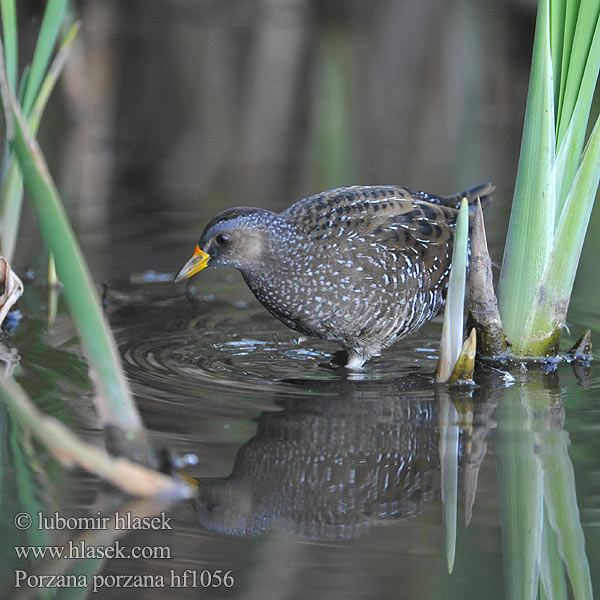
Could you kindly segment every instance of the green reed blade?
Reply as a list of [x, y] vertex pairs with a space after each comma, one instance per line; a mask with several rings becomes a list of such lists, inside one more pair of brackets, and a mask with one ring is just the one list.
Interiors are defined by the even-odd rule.
[[557, 350], [558, 337], [564, 324], [577, 267], [600, 178], [600, 120], [598, 118], [583, 154], [583, 158], [558, 223], [551, 256], [539, 282], [536, 301], [524, 327], [523, 336], [524, 343], [535, 353], [546, 354], [548, 346]]
[[560, 219], [568, 193], [571, 187], [580, 162], [588, 125], [589, 116], [594, 94], [600, 61], [600, 13], [596, 18], [592, 40], [587, 54], [583, 60], [583, 72], [579, 85], [576, 99], [571, 114], [562, 114], [557, 139], [557, 152], [556, 173], [557, 205], [556, 220]]
[[467, 199], [462, 198], [455, 230], [452, 263], [443, 320], [442, 332], [436, 378], [438, 382], [447, 382], [460, 355], [463, 343], [464, 308], [465, 296], [467, 251], [469, 227], [469, 211]]
[[29, 125], [30, 131], [34, 137], [39, 127], [40, 121], [48, 101], [63, 70], [67, 60], [70, 55], [74, 41], [80, 28], [80, 23], [76, 22], [70, 28], [60, 46], [57, 53], [48, 70], [37, 95], [27, 120]]
[[[18, 36], [16, 18], [16, 6], [14, 0], [0, 0], [0, 9], [2, 18], [3, 40], [6, 56], [7, 80], [13, 91], [17, 91], [18, 59]], [[5, 141], [0, 174], [4, 178], [7, 171], [11, 155], [8, 147], [8, 143]]]
[[104, 319], [92, 280], [39, 147], [28, 131], [24, 117], [13, 95], [6, 84], [3, 58], [0, 53], [0, 74], [4, 105], [8, 105], [11, 112], [5, 116], [7, 123], [11, 123], [14, 128], [13, 149], [17, 156], [42, 235], [56, 262], [57, 271], [64, 286], [64, 293], [80, 332], [85, 347], [95, 372], [99, 395], [111, 412], [101, 416], [105, 419], [110, 419], [136, 439], [145, 440], [142, 424], [121, 369], [114, 339]]
[[[587, 149], [583, 150], [590, 112], [600, 66], [600, 2], [596, 0], [539, 0], [538, 13], [528, 101], [520, 162], [499, 287], [499, 304], [504, 329], [514, 354], [549, 355], [557, 353], [560, 334], [565, 321], [574, 278], [598, 183], [597, 170], [597, 140], [590, 138]], [[560, 71], [559, 103], [554, 124], [551, 118], [550, 88], [557, 89], [551, 79]], [[547, 150], [553, 134], [556, 134], [555, 158]], [[560, 33], [564, 15], [562, 50], [558, 56], [560, 43], [555, 39]]]
[[549, 257], [554, 232], [555, 210], [555, 190], [553, 173], [555, 153], [553, 79], [550, 41], [549, 0], [540, 0], [538, 11], [530, 80], [520, 158], [513, 203], [499, 284], [499, 307], [505, 334], [516, 349], [528, 315], [534, 302], [537, 286]]
[[[2, 185], [2, 232], [1, 241], [2, 255], [10, 262], [13, 256], [17, 239], [23, 196], [23, 184], [21, 172], [17, 160], [13, 157], [9, 163], [8, 170]], [[79, 29], [79, 24], [75, 23], [68, 32], [42, 83], [28, 119], [30, 132], [35, 135], [38, 129], [40, 121], [49, 98], [63, 69], [72, 48], [72, 44]]]
[[45, 76], [46, 72], [63, 20], [68, 0], [48, 0], [41, 27], [38, 37], [25, 92], [22, 104], [24, 115], [28, 116], [37, 96], [40, 87]]
[[25, 92], [29, 78], [31, 67], [30, 65], [26, 65], [22, 73], [19, 85], [17, 97], [21, 106], [22, 104]]
[[8, 164], [8, 170], [2, 182], [1, 196], [3, 201], [2, 206], [1, 233], [1, 253], [10, 263], [12, 260], [16, 244], [20, 219], [23, 195], [23, 182], [21, 172], [18, 165], [18, 161], [13, 157]]
[[[568, 67], [570, 60], [578, 13], [581, 0], [553, 0], [553, 6], [564, 5], [565, 16], [564, 21], [564, 33], [561, 57], [559, 58], [552, 52], [553, 61], [561, 64], [560, 76], [559, 95], [557, 109], [557, 113], [560, 112], [563, 102], [567, 79]], [[556, 47], [553, 45], [552, 50]]]
[[565, 2], [551, 2], [550, 7], [550, 31], [551, 53], [553, 60], [554, 107], [556, 111], [559, 105], [561, 77], [562, 59], [565, 40], [565, 31], [567, 6]]
[[[597, 0], [581, 0], [579, 7], [571, 51], [568, 64], [562, 64], [565, 70], [566, 80], [562, 102], [559, 108], [556, 126], [557, 138], [557, 145], [560, 145], [568, 127], [580, 93], [580, 89], [585, 69], [592, 44], [600, 10], [600, 5]], [[551, 0], [555, 3], [559, 0]]]
[[12, 90], [16, 92], [17, 86], [18, 62], [18, 39], [16, 15], [16, 7], [15, 0], [0, 0], [0, 5], [2, 20], [3, 40], [5, 51], [5, 55], [7, 75], [8, 82]]

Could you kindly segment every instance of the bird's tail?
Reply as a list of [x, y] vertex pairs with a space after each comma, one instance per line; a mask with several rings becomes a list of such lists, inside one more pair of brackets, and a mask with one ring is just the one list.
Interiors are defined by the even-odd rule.
[[493, 198], [492, 195], [495, 189], [494, 185], [490, 183], [486, 183], [484, 184], [478, 185], [456, 194], [446, 197], [442, 199], [443, 203], [447, 206], [458, 209], [462, 198], [466, 197], [470, 206], [472, 207], [476, 205], [477, 198], [479, 198], [481, 203], [484, 214], [486, 210]]

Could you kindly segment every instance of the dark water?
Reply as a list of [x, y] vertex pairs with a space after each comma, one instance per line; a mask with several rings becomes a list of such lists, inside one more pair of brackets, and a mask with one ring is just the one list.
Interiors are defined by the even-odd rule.
[[[133, 505], [89, 475], [65, 470], [30, 441], [0, 406], [0, 535], [0, 597], [35, 596], [32, 588], [14, 588], [17, 569], [33, 575], [73, 570], [91, 581], [96, 573], [99, 598], [354, 598], [526, 598], [540, 580], [548, 598], [586, 597], [590, 581], [596, 596], [600, 588], [600, 367], [563, 364], [554, 369], [481, 370], [474, 389], [442, 390], [432, 384], [442, 323], [438, 319], [371, 362], [363, 372], [350, 374], [332, 364], [336, 346], [300, 338], [261, 309], [236, 272], [206, 270], [187, 287], [167, 282], [189, 256], [209, 216], [231, 205], [258, 205], [280, 210], [302, 196], [342, 184], [396, 183], [446, 194], [491, 179], [499, 189], [487, 220], [493, 258], [499, 263], [518, 154], [533, 16], [526, 2], [428, 2], [384, 2], [374, 12], [336, 2], [198, 3], [81, 3], [86, 43], [92, 65], [112, 65], [112, 78], [99, 68], [74, 72], [92, 91], [80, 113], [66, 99], [63, 110], [72, 120], [58, 145], [49, 131], [48, 155], [106, 308], [137, 404], [156, 448], [198, 459], [184, 471], [198, 480], [198, 500], [169, 507]], [[14, 374], [42, 411], [51, 413], [93, 443], [102, 444], [84, 352], [62, 300], [53, 326], [47, 327], [46, 257], [30, 214], [26, 212], [15, 264], [21, 274], [33, 269], [20, 309], [24, 317], [5, 349], [19, 358]], [[17, 559], [13, 546], [61, 544], [86, 532], [16, 529], [15, 514], [112, 515], [116, 511], [171, 516], [173, 529], [120, 532], [122, 545], [167, 548], [171, 557], [53, 562]], [[598, 259], [600, 214], [596, 211], [583, 255], [564, 341], [565, 349], [586, 329], [600, 330]], [[129, 589], [116, 576], [150, 575], [143, 588]], [[58, 598], [84, 598], [85, 588], [56, 589]], [[116, 534], [99, 535], [90, 545], [114, 544]], [[229, 571], [228, 588], [217, 580]]]

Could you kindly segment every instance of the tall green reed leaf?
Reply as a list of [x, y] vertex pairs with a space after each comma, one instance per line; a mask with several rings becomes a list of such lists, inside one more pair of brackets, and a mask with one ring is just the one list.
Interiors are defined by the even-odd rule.
[[1, 193], [3, 202], [2, 207], [1, 232], [1, 253], [10, 263], [15, 251], [21, 212], [23, 193], [23, 182], [21, 172], [15, 157], [10, 157], [8, 164], [8, 169], [2, 183]]
[[529, 88], [521, 150], [513, 203], [499, 284], [499, 305], [505, 333], [513, 345], [521, 338], [527, 316], [531, 311], [535, 298], [535, 282], [539, 281], [551, 251], [555, 216], [555, 190], [553, 173], [555, 156], [553, 72], [550, 51], [550, 0], [540, 0], [538, 11]]
[[[564, 10], [565, 15], [563, 32], [553, 27], [552, 32], [563, 36], [562, 51], [560, 57], [553, 52], [558, 49], [558, 44], [553, 42], [552, 49], [552, 56], [555, 57], [554, 62], [556, 66], [554, 73], [559, 72], [559, 95], [555, 99], [557, 112], [561, 110], [566, 87], [568, 70], [576, 25], [581, 0], [560, 0], [562, 1], [552, 3], [553, 8], [553, 15], [558, 11]], [[558, 64], [560, 64], [560, 71], [557, 71]]]
[[597, 14], [592, 38], [586, 57], [579, 57], [585, 62], [581, 78], [579, 82], [575, 104], [569, 114], [562, 114], [557, 137], [557, 148], [556, 171], [557, 206], [556, 217], [557, 223], [561, 215], [570, 189], [581, 160], [590, 111], [594, 94], [600, 61], [600, 19]]
[[7, 75], [8, 82], [12, 90], [17, 91], [18, 53], [17, 29], [15, 0], [1, 0], [0, 5], [2, 20], [3, 39], [5, 51], [5, 55]]
[[556, 343], [563, 326], [589, 219], [591, 215], [600, 176], [600, 118], [596, 124], [585, 149], [582, 162], [562, 212], [554, 238], [552, 252], [545, 269], [539, 281], [535, 304], [529, 315], [524, 327], [523, 338], [527, 345], [537, 353], [542, 353], [548, 342]]
[[[499, 304], [504, 330], [512, 346], [512, 353], [519, 355], [552, 355], [557, 353], [560, 335], [564, 326], [576, 271], [600, 176], [600, 145], [596, 126], [585, 149], [584, 145], [600, 64], [600, 2], [596, 0], [539, 0], [529, 92], [519, 167], [499, 286]], [[560, 76], [560, 87], [554, 81]], [[558, 89], [558, 109], [555, 103]]]
[[559, 103], [560, 94], [562, 57], [565, 41], [566, 7], [566, 3], [552, 2], [550, 6], [550, 32], [551, 56], [558, 58], [553, 61], [554, 106], [557, 108]]
[[127, 437], [136, 439], [145, 444], [145, 436], [140, 417], [132, 400], [129, 389], [120, 365], [115, 343], [112, 334], [105, 321], [95, 291], [94, 285], [43, 157], [35, 140], [31, 136], [18, 103], [6, 83], [3, 58], [0, 54], [0, 74], [4, 104], [10, 110], [4, 117], [14, 130], [12, 147], [19, 161], [32, 204], [38, 219], [39, 226], [46, 244], [54, 256], [58, 274], [64, 286], [64, 293], [78, 327], [95, 375], [98, 391], [105, 404], [98, 404], [109, 408], [101, 417], [105, 422], [110, 422], [129, 433]]
[[[34, 133], [51, 90], [62, 67], [57, 65], [55, 77], [52, 73], [55, 68], [50, 68], [50, 79], [55, 79], [47, 87], [48, 94], [40, 101], [38, 94], [45, 78], [48, 79], [46, 72], [63, 20], [68, 0], [49, 0], [46, 6], [39, 36], [37, 41], [32, 63], [23, 75], [20, 92], [25, 115], [28, 116], [34, 105], [38, 106], [37, 123], [33, 129]], [[4, 161], [5, 172], [2, 184], [2, 254], [11, 262], [15, 249], [21, 212], [23, 193], [22, 175], [12, 153], [6, 153]], [[7, 75], [14, 78], [15, 85], [10, 86], [16, 92], [17, 68], [17, 45], [16, 8], [14, 0], [2, 0], [3, 32], [14, 48], [5, 47]], [[71, 45], [73, 30], [68, 35], [67, 47]]]
[[34, 103], [43, 80], [63, 22], [68, 0], [48, 0], [36, 46], [26, 87], [22, 104], [23, 111], [25, 116], [29, 116], [30, 111]]
[[[8, 169], [2, 187], [3, 204], [2, 209], [2, 254], [10, 261], [14, 253], [20, 220], [23, 192], [23, 181], [18, 162], [11, 154]], [[32, 108], [28, 121], [30, 131], [34, 137], [37, 132], [45, 107], [63, 69], [72, 47], [73, 42], [79, 29], [79, 23], [75, 23], [70, 29], [62, 43], [42, 83]]]
[[[565, 74], [566, 78], [563, 97], [558, 109], [556, 122], [557, 144], [561, 143], [569, 124], [580, 93], [580, 88], [589, 55], [600, 10], [600, 6], [597, 0], [581, 0], [578, 10], [571, 51], [568, 63], [562, 63], [562, 68], [566, 70]], [[563, 4], [565, 0], [551, 0], [552, 4]], [[550, 53], [551, 59], [554, 60], [555, 55]]]
[[28, 119], [29, 128], [32, 135], [35, 136], [48, 101], [55, 87], [59, 77], [62, 72], [67, 60], [70, 55], [74, 41], [80, 28], [80, 22], [75, 22], [69, 29], [59, 47], [58, 51], [47, 72], [40, 87], [30, 112]]

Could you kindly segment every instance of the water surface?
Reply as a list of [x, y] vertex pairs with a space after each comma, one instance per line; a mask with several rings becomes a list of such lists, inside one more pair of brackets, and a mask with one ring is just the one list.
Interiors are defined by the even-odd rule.
[[[598, 571], [598, 460], [596, 450], [600, 413], [597, 404], [600, 376], [596, 364], [577, 372], [567, 363], [554, 370], [513, 371], [514, 383], [497, 371], [481, 371], [474, 389], [446, 391], [432, 385], [441, 323], [435, 321], [374, 360], [363, 373], [349, 374], [332, 362], [338, 348], [325, 342], [303, 339], [268, 315], [249, 295], [237, 273], [221, 277], [210, 271], [187, 287], [163, 282], [153, 274], [137, 273], [129, 284], [107, 290], [106, 305], [131, 386], [154, 445], [177, 455], [196, 454], [199, 462], [185, 471], [198, 480], [198, 500], [168, 508], [174, 530], [132, 533], [120, 539], [124, 545], [169, 546], [171, 559], [112, 560], [98, 567], [110, 586], [110, 576], [145, 573], [171, 580], [171, 572], [233, 570], [234, 587], [211, 590], [217, 598], [313, 598], [505, 598], [506, 555], [502, 545], [502, 520], [510, 517], [502, 499], [502, 476], [520, 460], [564, 448], [563, 459], [571, 460], [591, 573]], [[18, 377], [44, 410], [51, 412], [87, 437], [101, 441], [92, 410], [86, 368], [70, 322], [62, 313], [50, 332], [46, 331], [43, 312], [26, 303], [26, 317], [11, 342], [24, 351]], [[8, 514], [28, 506], [50, 513], [91, 514], [118, 506], [116, 496], [88, 475], [66, 474], [52, 462], [17, 449], [7, 425], [3, 456], [3, 503]], [[448, 575], [448, 509], [454, 502], [447, 489], [442, 503], [443, 480], [451, 483], [456, 465], [456, 555], [453, 575]], [[64, 532], [18, 533], [8, 525], [10, 544], [57, 543], [69, 536]], [[165, 592], [157, 587], [137, 590], [104, 587], [104, 597], [159, 597]], [[33, 284], [28, 291], [30, 301], [43, 300], [47, 290]], [[33, 569], [7, 553], [6, 569]], [[184, 587], [172, 591], [179, 597], [197, 597], [199, 589]]]

